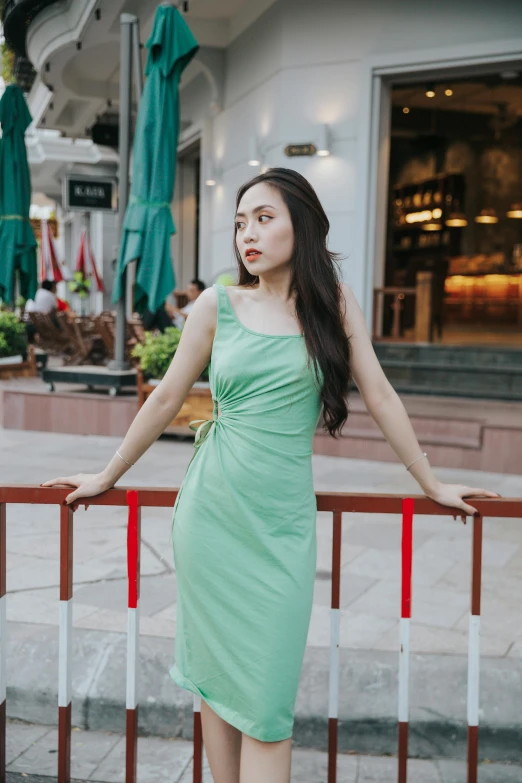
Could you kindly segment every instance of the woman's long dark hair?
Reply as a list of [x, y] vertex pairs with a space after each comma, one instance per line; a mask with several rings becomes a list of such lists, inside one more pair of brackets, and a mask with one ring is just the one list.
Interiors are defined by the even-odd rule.
[[[318, 367], [322, 372], [324, 380], [321, 389], [321, 399], [323, 407], [324, 428], [334, 437], [339, 434], [348, 416], [347, 396], [351, 383], [350, 348], [344, 327], [343, 296], [340, 284], [339, 254], [328, 250], [326, 244], [329, 227], [328, 219], [314, 189], [304, 177], [294, 170], [283, 168], [272, 168], [248, 181], [238, 190], [236, 200], [236, 212], [243, 196], [252, 186], [261, 183], [277, 188], [289, 210], [294, 231], [294, 247], [291, 261], [293, 273], [289, 292], [294, 295], [296, 314], [303, 333], [308, 353], [318, 379]], [[248, 287], [258, 283], [258, 277], [251, 274], [244, 265], [234, 236], [234, 249], [239, 269], [239, 285]]]

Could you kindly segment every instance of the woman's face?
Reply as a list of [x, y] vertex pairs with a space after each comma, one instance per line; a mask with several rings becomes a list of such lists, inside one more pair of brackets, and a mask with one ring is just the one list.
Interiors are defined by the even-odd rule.
[[[251, 274], [256, 276], [282, 270], [289, 265], [293, 254], [294, 232], [289, 211], [277, 188], [264, 183], [258, 183], [250, 188], [243, 196], [239, 204], [235, 220], [236, 232], [236, 245], [246, 268]], [[259, 251], [259, 255], [252, 255], [252, 249]]]

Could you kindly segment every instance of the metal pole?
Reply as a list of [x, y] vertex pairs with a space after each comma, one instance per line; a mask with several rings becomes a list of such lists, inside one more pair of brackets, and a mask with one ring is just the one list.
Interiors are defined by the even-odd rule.
[[[132, 72], [132, 46], [133, 26], [139, 21], [135, 15], [124, 13], [120, 15], [120, 32], [121, 36], [120, 51], [120, 101], [119, 124], [119, 204], [118, 227], [121, 244], [125, 213], [127, 205], [129, 192], [129, 166], [130, 144], [131, 106]], [[125, 360], [126, 314], [126, 273], [122, 274], [122, 296], [116, 307], [115, 350], [115, 356], [109, 365], [109, 369], [118, 370], [128, 369], [129, 365]]]
[[136, 100], [138, 107], [143, 90], [143, 76], [140, 49], [140, 35], [139, 20], [137, 19], [132, 29], [133, 33], [132, 42], [133, 51], [134, 71], [135, 80]]

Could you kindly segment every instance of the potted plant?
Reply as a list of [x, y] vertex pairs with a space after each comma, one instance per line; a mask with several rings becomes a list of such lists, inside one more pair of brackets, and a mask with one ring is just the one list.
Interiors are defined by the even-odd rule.
[[[140, 408], [153, 390], [160, 382], [167, 370], [177, 349], [182, 332], [177, 327], [169, 327], [162, 333], [146, 332], [145, 342], [135, 346], [132, 351], [132, 357], [139, 359], [138, 380], [138, 403]], [[210, 364], [203, 372], [188, 394], [179, 412], [166, 431], [188, 434], [192, 432], [188, 427], [189, 422], [196, 419], [204, 419], [212, 417], [213, 406], [212, 397], [208, 381]]]
[[25, 326], [14, 313], [7, 310], [0, 310], [0, 376], [5, 377], [35, 375], [36, 371], [33, 352], [29, 350]]

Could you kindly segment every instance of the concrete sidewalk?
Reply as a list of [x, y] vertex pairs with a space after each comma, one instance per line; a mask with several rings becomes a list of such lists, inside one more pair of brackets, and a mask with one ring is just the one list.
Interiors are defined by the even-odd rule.
[[[9, 723], [7, 729], [7, 783], [51, 783], [55, 780], [57, 761], [57, 730], [52, 727]], [[71, 775], [79, 783], [124, 783], [125, 741], [118, 734], [73, 730], [71, 747]], [[137, 783], [192, 783], [192, 745], [188, 741], [169, 739], [139, 738]], [[346, 755], [340, 754], [337, 767], [339, 783], [390, 783], [397, 778], [397, 759], [388, 757]], [[463, 783], [466, 778], [465, 763], [445, 760], [410, 760], [408, 768], [409, 778], [415, 783]], [[292, 783], [327, 783], [327, 755], [319, 751], [294, 748], [292, 755]], [[502, 764], [481, 764], [479, 771], [479, 783], [522, 783], [522, 766]], [[213, 783], [206, 756], [204, 762], [204, 783]]]
[[[400, 519], [370, 515], [344, 515], [343, 530], [341, 609], [341, 749], [392, 754], [396, 745], [396, 685], [400, 580]], [[435, 517], [415, 520], [413, 595], [411, 716], [411, 755], [465, 757], [467, 635], [470, 573], [471, 526]], [[125, 694], [126, 566], [124, 510], [92, 507], [75, 515], [74, 622], [74, 722], [81, 727], [104, 730], [122, 726]], [[8, 714], [30, 721], [52, 724], [56, 712], [59, 549], [58, 544], [58, 508], [21, 506], [8, 508], [7, 612], [10, 637]], [[485, 520], [481, 700], [481, 755], [498, 761], [522, 758], [522, 611], [522, 523], [518, 520]], [[173, 684], [167, 674], [174, 653], [176, 582], [169, 539], [171, 510], [143, 511], [140, 702], [141, 729], [147, 734], [190, 737], [191, 696]], [[0, 430], [1, 478], [2, 483], [37, 483], [57, 475], [101, 470], [119, 445], [120, 439]], [[325, 747], [326, 733], [331, 553], [331, 514], [318, 514], [318, 557], [314, 607], [296, 712], [296, 744]], [[401, 465], [316, 456], [314, 462], [315, 489], [408, 493], [418, 493], [417, 485]], [[159, 440], [125, 477], [125, 485], [179, 486], [193, 451], [192, 443], [165, 438]], [[522, 497], [522, 477], [436, 469], [441, 479], [493, 489], [504, 496]]]

